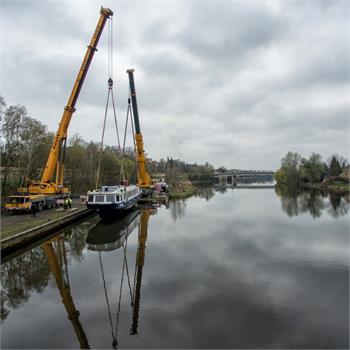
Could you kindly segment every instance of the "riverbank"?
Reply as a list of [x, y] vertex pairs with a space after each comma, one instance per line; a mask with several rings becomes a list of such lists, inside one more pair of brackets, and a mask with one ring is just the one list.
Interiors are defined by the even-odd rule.
[[169, 192], [169, 199], [182, 199], [187, 198], [193, 195], [198, 191], [198, 187], [194, 186], [192, 182], [188, 180], [184, 180], [177, 183], [176, 186], [170, 187]]
[[33, 240], [59, 230], [74, 222], [91, 214], [93, 212], [87, 209], [85, 205], [79, 201], [76, 200], [71, 209], [64, 210], [63, 208], [45, 210], [38, 213], [36, 217], [31, 217], [31, 214], [13, 215], [2, 215], [1, 226], [1, 233], [0, 237], [1, 241], [1, 249], [2, 253], [8, 249], [28, 243]]
[[341, 195], [346, 194], [350, 192], [350, 185], [346, 183], [339, 182], [335, 182], [333, 183], [324, 185], [323, 183], [314, 184], [312, 187], [314, 189], [324, 190], [337, 194]]
[[175, 191], [170, 191], [169, 194], [169, 199], [182, 199], [187, 198], [193, 195], [197, 192], [198, 188], [194, 186], [190, 186], [192, 187], [185, 188], [181, 190]]
[[72, 208], [66, 210], [62, 207], [54, 209], [44, 210], [37, 213], [36, 217], [32, 217], [30, 213], [26, 214], [9, 215], [8, 213], [3, 213], [1, 216], [1, 230], [0, 239], [2, 240], [15, 234], [32, 229], [34, 228], [56, 220], [61, 219], [66, 216], [80, 211], [86, 209], [86, 205], [78, 199], [73, 199]]
[[350, 191], [350, 184], [342, 180], [337, 178], [338, 179], [329, 179], [323, 182], [316, 183], [312, 184], [305, 184], [300, 186], [301, 188], [306, 189], [315, 189], [323, 191], [327, 191], [335, 194], [338, 195], [348, 194]]

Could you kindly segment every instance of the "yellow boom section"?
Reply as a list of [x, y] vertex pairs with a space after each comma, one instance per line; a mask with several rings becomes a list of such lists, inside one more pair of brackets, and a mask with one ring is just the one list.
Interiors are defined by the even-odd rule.
[[72, 115], [75, 110], [75, 106], [82, 86], [95, 52], [98, 49], [96, 48], [105, 25], [106, 21], [113, 13], [109, 8], [101, 8], [100, 17], [96, 28], [90, 43], [88, 47], [84, 58], [76, 79], [70, 96], [67, 105], [64, 110], [59, 127], [52, 146], [50, 152], [41, 180], [41, 188], [44, 183], [49, 183], [53, 175], [56, 167], [56, 180], [54, 184], [50, 184], [54, 187], [54, 192], [59, 192], [59, 185], [63, 185], [63, 172], [64, 170], [63, 161], [60, 161], [62, 149], [62, 144], [66, 141], [68, 128]]
[[136, 133], [135, 135], [136, 147], [137, 158], [138, 174], [139, 174], [138, 181], [138, 186], [142, 188], [149, 188], [150, 186], [150, 181], [151, 183], [150, 177], [146, 169], [146, 162], [144, 154], [144, 150], [143, 137], [141, 133]]
[[145, 189], [149, 189], [151, 182], [150, 177], [147, 171], [146, 167], [146, 163], [144, 153], [144, 149], [143, 138], [141, 132], [138, 111], [135, 86], [133, 71], [134, 73], [134, 69], [128, 69], [127, 71], [129, 78], [130, 92], [132, 104], [134, 120], [135, 128], [135, 136], [137, 157], [138, 175], [138, 186]]

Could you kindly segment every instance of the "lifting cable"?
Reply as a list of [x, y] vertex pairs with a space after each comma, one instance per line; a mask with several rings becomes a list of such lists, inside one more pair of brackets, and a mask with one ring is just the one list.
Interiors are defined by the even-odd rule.
[[115, 103], [113, 91], [113, 68], [114, 70], [113, 61], [114, 56], [113, 51], [113, 20], [114, 19], [110, 18], [108, 28], [108, 74], [109, 78], [108, 79], [108, 90], [104, 118], [102, 134], [98, 157], [98, 163], [96, 177], [96, 181], [95, 188], [98, 189], [99, 187], [100, 179], [101, 163], [104, 139], [106, 124], [107, 115], [108, 111], [109, 99], [111, 98], [112, 102], [112, 106], [115, 126], [116, 130], [118, 146], [118, 151], [120, 154], [120, 142], [118, 125], [117, 120]]
[[138, 177], [137, 155], [136, 149], [136, 145], [134, 129], [134, 121], [132, 112], [130, 96], [128, 99], [128, 104], [127, 109], [125, 126], [124, 133], [123, 146], [121, 154], [122, 155], [122, 159], [120, 173], [120, 182], [125, 179], [125, 175], [124, 168], [123, 164], [125, 155], [125, 149], [126, 139], [128, 124], [129, 116], [131, 125], [133, 140], [134, 155], [135, 161], [135, 166], [137, 178], [136, 177], [136, 181]]
[[124, 130], [123, 147], [121, 153], [121, 157], [122, 157], [120, 170], [119, 183], [121, 183], [121, 181], [125, 181], [125, 177], [124, 164], [123, 166], [125, 153], [126, 136], [127, 132], [128, 124], [129, 117], [131, 113], [131, 109], [130, 104], [128, 104], [126, 116], [125, 126]]
[[139, 171], [137, 161], [137, 156], [133, 117], [132, 112], [130, 97], [128, 98], [128, 102], [125, 125], [124, 132], [123, 145], [121, 149], [121, 146], [119, 132], [116, 114], [116, 110], [113, 91], [113, 75], [114, 65], [113, 58], [114, 60], [113, 47], [113, 19], [111, 18], [109, 22], [108, 29], [108, 77], [109, 75], [108, 84], [108, 91], [104, 117], [103, 127], [99, 151], [98, 154], [98, 163], [96, 177], [95, 189], [98, 189], [100, 184], [101, 163], [102, 157], [104, 140], [109, 101], [111, 97], [112, 102], [112, 106], [116, 131], [117, 135], [118, 149], [117, 153], [121, 156], [121, 162], [119, 178], [119, 183], [125, 183], [126, 178], [124, 169], [125, 147], [129, 116], [132, 130], [135, 163], [136, 175], [136, 183], [139, 175]]
[[[131, 106], [130, 108], [131, 120], [132, 132], [133, 140], [134, 154], [135, 166], [136, 172], [136, 176], [135, 183], [137, 183], [137, 179], [139, 178], [139, 172], [137, 160], [137, 152], [136, 148], [135, 133], [134, 120], [132, 111]], [[130, 96], [128, 99], [128, 105], [130, 106]]]

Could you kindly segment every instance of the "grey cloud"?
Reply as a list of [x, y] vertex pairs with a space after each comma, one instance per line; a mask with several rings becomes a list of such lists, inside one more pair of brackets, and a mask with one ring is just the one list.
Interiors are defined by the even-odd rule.
[[[116, 64], [115, 91], [120, 115], [124, 118], [128, 88], [126, 69], [134, 66], [142, 128], [145, 134], [145, 144], [150, 156], [157, 159], [168, 156], [182, 157], [187, 161], [196, 162], [210, 161], [217, 166], [235, 163], [237, 167], [249, 167], [276, 168], [287, 147], [303, 152], [309, 152], [311, 147], [321, 152], [342, 153], [344, 141], [347, 137], [349, 105], [339, 98], [349, 84], [349, 32], [348, 28], [349, 6], [346, 1], [328, 2], [314, 1], [302, 6], [296, 2], [263, 3], [194, 1], [190, 3], [163, 3], [156, 7], [151, 3], [127, 2], [105, 4], [115, 11]], [[99, 5], [33, 1], [20, 2], [3, 1], [1, 7], [8, 35], [5, 42], [9, 49], [1, 52], [3, 64], [1, 68], [2, 93], [7, 103], [23, 103], [32, 115], [49, 125], [50, 129], [55, 130], [98, 16]], [[76, 117], [85, 121], [83, 127], [73, 118], [69, 134], [80, 133], [84, 138], [97, 140], [96, 129], [106, 98], [107, 60], [107, 31], [105, 31], [78, 101]], [[320, 93], [322, 103], [326, 94], [330, 106], [314, 103]], [[322, 140], [321, 133], [334, 135]], [[16, 27], [10, 18], [19, 18]]]
[[235, 61], [243, 60], [246, 53], [268, 45], [281, 36], [287, 27], [281, 18], [273, 15], [264, 4], [245, 4], [241, 2], [230, 3], [220, 2], [211, 3], [206, 2], [199, 8], [196, 3], [191, 10], [187, 26], [183, 31], [179, 38], [185, 48], [195, 55], [207, 59], [214, 60], [220, 65], [224, 59], [227, 63], [228, 59], [234, 66]]

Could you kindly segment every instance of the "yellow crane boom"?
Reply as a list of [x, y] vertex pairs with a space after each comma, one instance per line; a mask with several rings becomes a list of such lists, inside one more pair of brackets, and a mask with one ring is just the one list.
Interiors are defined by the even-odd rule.
[[[86, 52], [67, 104], [65, 108], [52, 146], [40, 182], [33, 182], [29, 185], [28, 192], [34, 194], [38, 193], [47, 194], [65, 193], [70, 191], [69, 189], [64, 187], [63, 183], [64, 179], [64, 166], [65, 148], [67, 136], [67, 132], [70, 121], [75, 110], [75, 105], [95, 52], [97, 49], [97, 45], [104, 28], [107, 19], [114, 15], [110, 9], [101, 7], [100, 17], [94, 33]], [[52, 180], [56, 168], [56, 174], [55, 181]]]
[[128, 69], [127, 71], [129, 78], [129, 82], [131, 99], [133, 111], [134, 120], [135, 128], [136, 154], [138, 170], [138, 186], [143, 189], [149, 189], [151, 184], [151, 180], [146, 168], [146, 164], [144, 152], [143, 135], [142, 137], [140, 126], [138, 111], [136, 95], [135, 85], [133, 73], [135, 69]]

